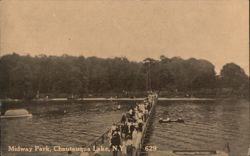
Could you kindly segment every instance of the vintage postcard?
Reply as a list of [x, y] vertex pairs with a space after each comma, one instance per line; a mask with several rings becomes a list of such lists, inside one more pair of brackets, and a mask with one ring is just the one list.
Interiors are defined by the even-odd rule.
[[244, 0], [0, 0], [0, 70], [1, 156], [250, 156], [249, 83], [249, 0]]

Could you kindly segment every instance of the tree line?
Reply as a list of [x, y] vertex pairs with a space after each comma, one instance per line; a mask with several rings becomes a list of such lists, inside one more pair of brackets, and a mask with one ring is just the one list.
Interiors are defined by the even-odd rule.
[[244, 97], [248, 95], [249, 89], [249, 78], [241, 67], [234, 63], [229, 63], [223, 66], [219, 75], [216, 74], [213, 64], [206, 60], [191, 58], [186, 60], [179, 57], [168, 58], [162, 55], [157, 61], [151, 58], [147, 58], [139, 62], [130, 61], [124, 57], [107, 58], [89, 57], [80, 56], [78, 57], [66, 55], [58, 56], [49, 56], [43, 55], [33, 56], [22, 56], [14, 53], [0, 57], [0, 98], [22, 98], [30, 99], [35, 98], [38, 92], [40, 96], [61, 97], [68, 97], [72, 95], [82, 97], [93, 95], [104, 95], [108, 93], [112, 95], [119, 94], [123, 94], [128, 95], [129, 93], [142, 92], [149, 90], [154, 90], [171, 95], [183, 93], [193, 94], [202, 92], [216, 95], [224, 93], [229, 94], [236, 94]]

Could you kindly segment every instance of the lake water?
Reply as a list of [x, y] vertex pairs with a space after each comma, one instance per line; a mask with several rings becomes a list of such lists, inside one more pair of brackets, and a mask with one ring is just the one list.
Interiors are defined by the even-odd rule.
[[[230, 156], [246, 156], [248, 148], [250, 143], [249, 132], [249, 103], [245, 101], [219, 101], [215, 102], [201, 102], [197, 103], [187, 102], [180, 102], [176, 103], [170, 102], [160, 102], [156, 109], [155, 121], [153, 122], [151, 135], [149, 140], [148, 145], [153, 145], [157, 146], [160, 150], [169, 149], [173, 150], [174, 149], [219, 149], [223, 150], [226, 143], [229, 143], [230, 152]], [[157, 121], [160, 117], [164, 118], [168, 116], [171, 118], [183, 117], [185, 119], [185, 123], [179, 123], [161, 124]]]
[[[153, 123], [148, 134], [146, 145], [155, 145], [161, 150], [186, 149], [223, 149], [226, 143], [229, 143], [230, 151], [230, 156], [246, 156], [249, 143], [249, 102], [245, 101], [188, 102], [168, 102], [160, 101], [156, 108]], [[26, 147], [45, 146], [53, 147], [58, 145], [66, 147], [80, 147], [88, 144], [109, 128], [112, 124], [120, 119], [122, 113], [126, 111], [133, 102], [121, 102], [122, 109], [118, 111], [113, 110], [117, 105], [117, 103], [111, 102], [88, 102], [80, 103], [58, 102], [48, 102], [50, 103], [8, 104], [3, 102], [3, 109], [16, 108], [26, 108], [34, 114], [32, 118], [14, 119], [1, 119], [1, 139], [3, 155], [8, 156], [35, 155], [67, 155], [67, 153], [50, 153], [46, 152], [36, 153], [32, 153], [8, 152], [8, 146], [13, 145]], [[175, 123], [161, 124], [157, 121], [160, 117], [165, 118], [168, 116], [174, 119], [180, 117], [184, 118], [185, 123]]]

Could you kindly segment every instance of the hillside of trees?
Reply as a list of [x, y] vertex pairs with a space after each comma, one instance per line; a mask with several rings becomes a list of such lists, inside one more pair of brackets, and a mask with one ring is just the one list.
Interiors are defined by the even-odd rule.
[[216, 75], [214, 65], [206, 60], [192, 58], [185, 60], [179, 57], [168, 58], [162, 55], [158, 61], [151, 58], [147, 58], [140, 62], [136, 62], [130, 61], [126, 58], [122, 57], [111, 58], [85, 57], [81, 56], [77, 57], [65, 55], [59, 56], [51, 56], [41, 55], [33, 57], [29, 56], [21, 56], [14, 53], [0, 57], [0, 98], [7, 98], [30, 99], [35, 98], [38, 92], [41, 98], [45, 96], [54, 97], [69, 97], [73, 95], [77, 97], [113, 95], [128, 96], [148, 90], [154, 90], [158, 91], [165, 96], [190, 96], [217, 97], [228, 96], [247, 97], [249, 92], [249, 78], [245, 73], [241, 67], [233, 63], [229, 63], [223, 66], [219, 75]]

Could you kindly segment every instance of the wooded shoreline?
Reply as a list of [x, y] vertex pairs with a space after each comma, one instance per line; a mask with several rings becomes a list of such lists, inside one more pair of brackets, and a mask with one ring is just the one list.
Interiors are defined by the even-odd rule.
[[159, 60], [147, 58], [139, 62], [129, 61], [126, 57], [104, 58], [78, 56], [80, 57], [66, 55], [58, 56], [48, 56], [44, 55], [32, 56], [28, 55], [24, 56], [13, 53], [14, 54], [7, 55], [0, 57], [0, 99], [30, 99], [28, 100], [43, 98], [68, 98], [101, 97], [142, 97], [146, 95], [146, 91], [158, 91], [160, 96], [171, 97], [207, 97], [211, 98], [240, 97], [249, 97], [249, 77], [240, 66], [234, 63], [229, 63], [225, 64], [219, 73], [216, 73], [214, 65], [210, 62], [206, 60], [193, 58], [187, 59], [183, 59], [179, 57], [168, 58], [161, 55]]

